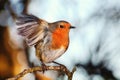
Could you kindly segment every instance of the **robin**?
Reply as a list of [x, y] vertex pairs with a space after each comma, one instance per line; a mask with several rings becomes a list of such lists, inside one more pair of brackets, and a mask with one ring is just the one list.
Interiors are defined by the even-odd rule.
[[42, 63], [43, 64], [52, 62], [63, 54], [64, 54], [68, 47], [69, 43], [69, 33], [70, 29], [74, 28], [76, 27], [71, 26], [71, 24], [69, 22], [65, 21], [59, 21], [51, 23], [48, 23], [47, 21], [40, 19], [37, 17], [33, 15], [25, 14], [21, 16], [16, 19], [16, 23], [18, 27], [17, 30], [18, 30], [18, 34], [24, 37], [26, 41], [26, 43], [30, 46], [35, 46], [36, 50], [36, 55], [40, 60]]

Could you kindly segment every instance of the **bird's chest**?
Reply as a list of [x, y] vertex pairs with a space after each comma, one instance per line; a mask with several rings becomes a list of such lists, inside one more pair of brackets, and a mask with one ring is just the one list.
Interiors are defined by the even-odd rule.
[[65, 52], [65, 49], [62, 45], [60, 48], [56, 49], [50, 49], [43, 51], [45, 52], [41, 54], [41, 60], [46, 63], [51, 62], [58, 58], [59, 57]]
[[36, 55], [41, 57], [38, 58], [42, 58], [40, 59], [44, 62], [50, 62], [54, 60], [59, 57], [65, 52], [68, 45], [68, 44], [63, 43], [65, 42], [61, 42], [65, 39], [59, 38], [59, 36], [54, 38], [51, 36], [48, 36], [44, 37], [44, 39], [39, 43], [40, 45], [39, 50], [40, 52]]
[[52, 49], [58, 49], [62, 47], [63, 46], [65, 48], [67, 48], [69, 43], [69, 40], [67, 35], [57, 34], [53, 34], [52, 37], [51, 45]]

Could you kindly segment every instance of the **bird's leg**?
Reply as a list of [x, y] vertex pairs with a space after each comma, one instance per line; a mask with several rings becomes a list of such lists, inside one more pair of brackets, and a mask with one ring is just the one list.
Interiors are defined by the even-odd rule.
[[51, 61], [54, 63], [61, 66], [65, 66], [64, 65], [54, 61]]
[[60, 66], [61, 69], [60, 70], [59, 75], [63, 75], [63, 69], [67, 68], [66, 67], [66, 66], [57, 62], [53, 61], [52, 62]]
[[43, 71], [43, 73], [47, 70], [46, 67], [46, 65], [42, 62], [41, 66]]
[[36, 55], [40, 60], [41, 61], [41, 65], [43, 72], [44, 73], [46, 69], [46, 66], [43, 62], [41, 57], [42, 57], [40, 50], [41, 46], [39, 44], [41, 43], [39, 43], [35, 45]]

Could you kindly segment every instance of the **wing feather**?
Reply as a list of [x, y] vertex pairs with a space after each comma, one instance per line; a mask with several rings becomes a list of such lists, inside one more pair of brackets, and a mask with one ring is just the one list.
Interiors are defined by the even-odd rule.
[[17, 27], [18, 33], [19, 35], [23, 36], [26, 40], [27, 44], [30, 46], [34, 45], [43, 38], [45, 34], [45, 30], [48, 26], [47, 24], [46, 26], [47, 22], [46, 23], [46, 24], [41, 23], [44, 21], [42, 20], [41, 20], [38, 18], [32, 15], [29, 15], [25, 14], [21, 16], [16, 19], [16, 23], [18, 28]]

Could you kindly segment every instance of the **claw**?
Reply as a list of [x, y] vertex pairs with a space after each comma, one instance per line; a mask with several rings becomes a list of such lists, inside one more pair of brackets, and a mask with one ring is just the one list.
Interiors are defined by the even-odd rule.
[[42, 65], [43, 75], [47, 69], [46, 70], [46, 66], [43, 62], [41, 65]]

